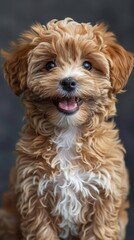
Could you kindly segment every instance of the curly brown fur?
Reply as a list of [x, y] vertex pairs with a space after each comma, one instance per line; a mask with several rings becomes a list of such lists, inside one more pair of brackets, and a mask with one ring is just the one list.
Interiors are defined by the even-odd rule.
[[11, 174], [11, 186], [9, 192], [5, 194], [3, 207], [0, 211], [0, 234], [5, 240], [8, 236], [9, 239], [42, 240], [74, 239], [85, 240], [123, 240], [125, 236], [125, 231], [128, 220], [127, 214], [128, 178], [124, 160], [124, 149], [119, 139], [118, 133], [113, 120], [109, 121], [116, 113], [116, 94], [122, 91], [133, 68], [133, 55], [118, 44], [113, 33], [109, 32], [104, 24], [98, 24], [94, 26], [90, 24], [79, 24], [68, 18], [61, 21], [52, 20], [45, 26], [38, 24], [34, 25], [29, 32], [24, 33], [16, 44], [12, 44], [12, 50], [8, 52], [2, 51], [5, 58], [4, 68], [5, 77], [13, 91], [18, 95], [22, 94], [22, 100], [26, 109], [25, 122], [20, 139], [16, 146], [17, 158], [16, 165]]

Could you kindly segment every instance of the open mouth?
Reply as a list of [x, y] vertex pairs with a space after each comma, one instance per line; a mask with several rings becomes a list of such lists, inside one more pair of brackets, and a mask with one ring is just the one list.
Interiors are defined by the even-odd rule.
[[68, 97], [70, 98], [65, 97], [61, 98], [60, 97], [56, 98], [53, 98], [53, 102], [55, 106], [56, 106], [59, 111], [67, 115], [70, 115], [76, 113], [79, 109], [79, 107], [82, 103], [83, 102], [82, 99], [81, 99], [77, 97]]

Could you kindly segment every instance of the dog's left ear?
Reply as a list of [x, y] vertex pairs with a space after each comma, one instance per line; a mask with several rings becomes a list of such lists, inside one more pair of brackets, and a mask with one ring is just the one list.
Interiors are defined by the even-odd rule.
[[121, 46], [117, 43], [113, 41], [114, 42], [107, 42], [107, 46], [106, 49], [107, 53], [107, 57], [109, 61], [110, 65], [110, 76], [113, 89], [114, 94], [115, 93], [118, 93], [124, 88], [127, 83], [129, 77], [131, 73], [134, 66], [134, 56], [132, 53], [128, 52]]
[[105, 24], [101, 23], [100, 24], [96, 24], [94, 28], [95, 35], [98, 42], [98, 45], [101, 45], [101, 50], [105, 55], [108, 61], [109, 61], [110, 69], [110, 78], [112, 87], [112, 91], [115, 93], [119, 93], [124, 88], [127, 83], [129, 77], [133, 69], [134, 65], [134, 54], [131, 53], [127, 51], [120, 45], [117, 42], [115, 35], [107, 30], [108, 28]]

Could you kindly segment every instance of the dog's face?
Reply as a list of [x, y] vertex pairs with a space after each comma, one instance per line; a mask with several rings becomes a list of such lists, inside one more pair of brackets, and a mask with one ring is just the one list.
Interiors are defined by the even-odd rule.
[[33, 26], [31, 32], [25, 33], [22, 37], [21, 43], [15, 45], [12, 53], [3, 53], [6, 58], [5, 67], [6, 77], [16, 94], [24, 92], [24, 96], [27, 96], [32, 103], [37, 106], [36, 110], [46, 118], [53, 124], [60, 127], [64, 127], [68, 125], [79, 126], [90, 120], [94, 115], [98, 115], [100, 119], [102, 116], [107, 118], [114, 113], [114, 95], [118, 92], [125, 86], [133, 66], [133, 56], [116, 43], [114, 35], [106, 30], [105, 26], [101, 24], [93, 27], [89, 24], [79, 24], [69, 19], [66, 19], [62, 21], [52, 21], [48, 23], [47, 27], [38, 25]]

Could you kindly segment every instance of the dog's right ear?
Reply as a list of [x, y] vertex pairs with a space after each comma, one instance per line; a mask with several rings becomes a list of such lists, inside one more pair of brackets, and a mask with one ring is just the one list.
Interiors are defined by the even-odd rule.
[[3, 64], [4, 71], [4, 75], [9, 85], [16, 95], [20, 95], [26, 88], [27, 69], [28, 67], [28, 55], [31, 50], [38, 45], [38, 44], [42, 39], [44, 35], [45, 29], [39, 24], [34, 24], [36, 25], [32, 26], [30, 31], [23, 34], [17, 43], [12, 43], [11, 46], [11, 51], [7, 51], [1, 50], [1, 54], [5, 59], [4, 66]]
[[4, 66], [3, 64], [4, 70], [4, 76], [7, 81], [9, 85], [16, 95], [20, 95], [26, 88], [27, 67], [27, 57], [29, 50], [29, 46], [23, 45], [15, 45], [15, 43], [12, 47], [12, 51], [11, 52], [3, 51], [2, 49], [2, 54], [5, 59]]

